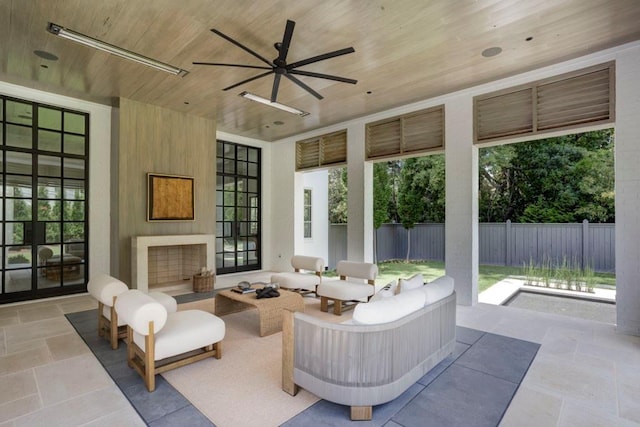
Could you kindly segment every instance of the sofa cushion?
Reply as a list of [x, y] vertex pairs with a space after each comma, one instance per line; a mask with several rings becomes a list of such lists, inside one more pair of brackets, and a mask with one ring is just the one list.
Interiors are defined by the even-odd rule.
[[420, 289], [425, 295], [425, 305], [431, 304], [444, 298], [452, 294], [454, 290], [454, 281], [452, 277], [444, 275], [428, 283]]
[[424, 279], [422, 274], [416, 274], [407, 279], [399, 279], [399, 293], [416, 289], [421, 288], [424, 284]]
[[[225, 335], [225, 325], [223, 320], [213, 314], [200, 310], [186, 310], [173, 313], [169, 316], [163, 329], [155, 335], [155, 348], [154, 359], [157, 361], [201, 348], [222, 341]], [[134, 333], [133, 339], [137, 346], [146, 352], [144, 335]]]
[[424, 307], [425, 303], [425, 294], [419, 289], [411, 291], [407, 291], [389, 298], [384, 298], [377, 301], [362, 304], [358, 304], [355, 308], [352, 318], [354, 324], [369, 325], [387, 323], [392, 322], [399, 319]]
[[373, 302], [382, 299], [386, 298], [390, 298], [396, 295], [397, 287], [397, 282], [398, 281], [394, 280], [385, 286], [380, 290], [371, 298], [369, 302]]

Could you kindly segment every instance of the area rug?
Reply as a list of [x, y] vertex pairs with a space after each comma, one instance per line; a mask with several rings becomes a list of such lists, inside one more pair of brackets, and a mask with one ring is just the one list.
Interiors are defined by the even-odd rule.
[[[337, 426], [354, 424], [349, 420], [349, 408], [321, 400], [302, 389], [294, 398], [281, 390], [281, 333], [261, 338], [258, 334], [258, 314], [253, 310], [224, 316], [226, 331], [222, 358], [205, 360], [162, 374], [154, 393], [147, 393], [140, 377], [127, 367], [123, 343], [117, 351], [111, 350], [106, 340], [96, 337], [96, 311], [92, 310], [67, 316], [148, 425], [216, 425], [220, 427], [267, 426]], [[539, 348], [537, 344], [471, 329], [458, 327], [456, 351], [394, 401], [374, 407], [372, 421], [355, 423], [359, 426], [390, 426], [455, 425], [496, 426], [500, 421]], [[306, 312], [333, 322], [346, 320], [350, 313], [340, 317], [320, 312], [318, 300], [305, 297]], [[201, 308], [212, 310], [213, 305], [210, 300], [181, 304], [181, 308]]]

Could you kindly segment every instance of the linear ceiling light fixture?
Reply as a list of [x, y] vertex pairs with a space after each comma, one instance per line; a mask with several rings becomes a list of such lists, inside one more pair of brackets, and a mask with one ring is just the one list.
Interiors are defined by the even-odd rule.
[[47, 31], [53, 34], [72, 41], [112, 54], [171, 74], [183, 77], [189, 72], [173, 66], [144, 56], [107, 43], [68, 29], [54, 23], [48, 22]]
[[293, 107], [283, 104], [276, 102], [271, 102], [270, 99], [264, 98], [254, 94], [244, 91], [238, 95], [247, 99], [267, 105], [294, 114], [298, 115], [302, 117], [309, 115], [309, 113]]

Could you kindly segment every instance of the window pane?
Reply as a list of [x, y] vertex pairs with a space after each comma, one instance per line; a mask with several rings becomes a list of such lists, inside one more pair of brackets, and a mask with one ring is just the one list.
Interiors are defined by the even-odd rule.
[[305, 222], [304, 225], [304, 237], [307, 238], [311, 238], [311, 223], [307, 222]]
[[64, 201], [64, 221], [84, 221], [85, 217], [85, 201]]
[[255, 193], [259, 192], [258, 191], [258, 181], [255, 179], [249, 179], [248, 182], [248, 192]]
[[258, 161], [258, 149], [253, 148], [249, 148], [248, 151], [249, 156], [248, 160], [251, 162], [257, 163]]
[[5, 199], [5, 220], [12, 221], [10, 220], [21, 221], [30, 221], [32, 217], [32, 201], [29, 199]]
[[69, 200], [85, 200], [85, 180], [76, 180], [64, 179], [64, 199]]
[[32, 197], [31, 177], [27, 176], [10, 175], [6, 175], [5, 188], [5, 195], [11, 197], [23, 197], [28, 198]]
[[47, 200], [38, 200], [38, 221], [59, 221], [61, 218], [60, 205], [61, 203], [59, 201]]
[[38, 199], [59, 199], [61, 196], [61, 180], [58, 178], [38, 177]]
[[223, 170], [223, 167], [224, 161], [222, 158], [217, 158], [216, 161], [216, 172], [220, 172], [220, 174]]
[[254, 163], [249, 163], [248, 166], [248, 170], [247, 175], [251, 177], [258, 177], [258, 165]]
[[38, 175], [42, 176], [61, 177], [61, 158], [57, 157], [40, 155], [38, 158]]
[[6, 173], [15, 173], [28, 175], [32, 175], [32, 156], [31, 154], [8, 151], [6, 154]]
[[237, 148], [237, 159], [240, 160], [247, 160], [247, 147], [239, 146]]
[[16, 244], [24, 244], [24, 223], [5, 223], [5, 240], [7, 245]]
[[11, 269], [20, 268], [31, 267], [31, 246], [19, 246], [17, 247], [9, 247], [5, 249], [6, 262], [7, 268]]
[[237, 162], [237, 174], [240, 175], [247, 175], [247, 163], [245, 162]]
[[79, 159], [75, 159], [65, 158], [64, 161], [64, 178], [70, 178], [83, 179], [85, 171], [85, 164], [84, 160]]
[[38, 128], [45, 128], [55, 130], [61, 130], [61, 123], [62, 115], [60, 110], [56, 110], [44, 107], [40, 106], [42, 107], [38, 107]]
[[229, 159], [235, 159], [235, 145], [233, 144], [224, 144], [223, 149], [223, 157]]
[[32, 125], [32, 113], [33, 109], [31, 104], [19, 102], [11, 100], [6, 100], [6, 121], [9, 122], [23, 124], [28, 125]]
[[46, 130], [38, 130], [38, 148], [41, 150], [57, 152], [61, 152], [61, 135], [59, 132], [55, 132]]
[[61, 228], [60, 223], [52, 222], [47, 222], [45, 225], [45, 243], [49, 244], [50, 243], [59, 243], [61, 240], [61, 232], [60, 234]]
[[29, 127], [19, 126], [8, 124], [6, 126], [6, 140], [5, 145], [10, 146], [24, 148], [32, 148], [32, 129]]
[[64, 139], [64, 152], [69, 154], [84, 155], [85, 153], [85, 136], [80, 136], [65, 134]]
[[86, 134], [85, 127], [85, 116], [83, 115], [73, 113], [69, 112], [64, 112], [64, 132], [71, 132], [79, 134]]
[[63, 238], [64, 242], [84, 241], [84, 223], [80, 222], [73, 223], [64, 223], [63, 228], [63, 234], [64, 232]]
[[6, 293], [16, 292], [23, 291], [27, 291], [31, 289], [31, 270], [27, 269], [26, 270], [10, 271], [5, 272], [5, 289]]
[[235, 161], [233, 160], [224, 160], [224, 173], [231, 174], [235, 174]]
[[218, 157], [222, 157], [224, 153], [223, 151], [224, 149], [223, 144], [221, 141], [217, 141], [216, 148], [216, 156]]

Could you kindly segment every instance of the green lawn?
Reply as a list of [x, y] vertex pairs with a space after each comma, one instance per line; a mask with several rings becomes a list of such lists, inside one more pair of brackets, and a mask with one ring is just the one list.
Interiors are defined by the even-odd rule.
[[[426, 281], [430, 281], [444, 274], [444, 262], [432, 261], [412, 261], [408, 263], [401, 261], [378, 263], [379, 273], [375, 283], [381, 284], [385, 284], [400, 278], [408, 278], [415, 274], [422, 273]], [[478, 281], [479, 283], [479, 292], [486, 290], [494, 284], [510, 276], [524, 277], [523, 268], [519, 267], [513, 267], [480, 265]], [[597, 279], [597, 283], [609, 286], [615, 286], [615, 274], [595, 273]], [[335, 271], [328, 271], [325, 275], [331, 277], [335, 277]]]

